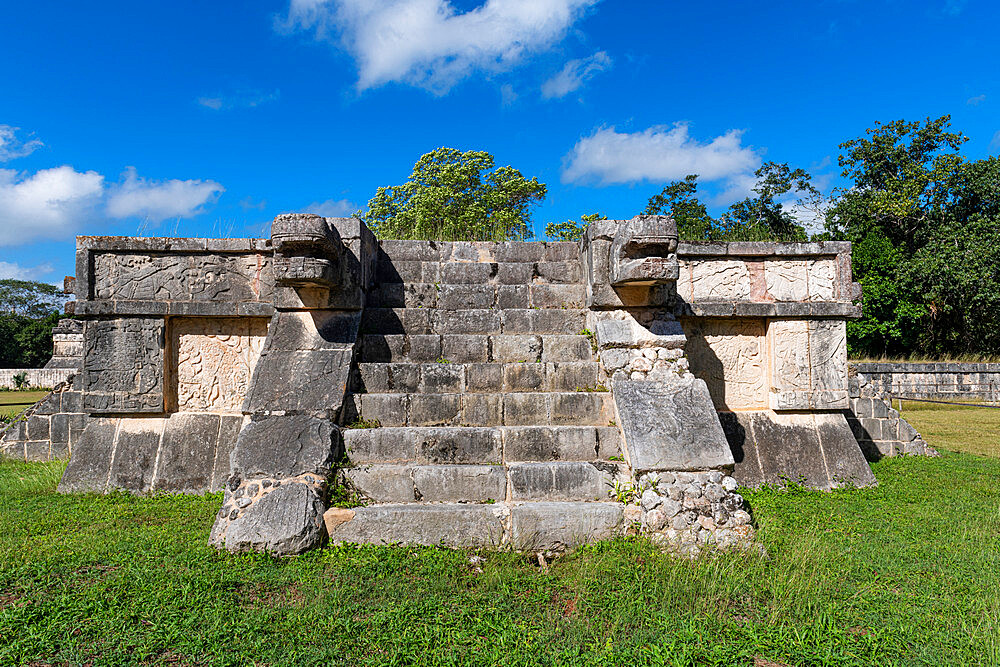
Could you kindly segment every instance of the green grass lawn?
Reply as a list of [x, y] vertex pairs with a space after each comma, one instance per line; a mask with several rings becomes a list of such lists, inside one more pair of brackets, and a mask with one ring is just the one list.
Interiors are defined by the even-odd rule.
[[0, 415], [16, 415], [39, 400], [45, 397], [50, 392], [46, 391], [5, 391], [0, 393]]
[[765, 553], [732, 553], [685, 561], [663, 555], [643, 540], [620, 540], [578, 550], [542, 571], [517, 553], [485, 553], [481, 572], [469, 565], [469, 552], [430, 548], [329, 548], [291, 559], [219, 554], [205, 544], [220, 497], [58, 496], [53, 491], [63, 464], [0, 463], [0, 665], [585, 665], [753, 665], [756, 659], [787, 665], [996, 665], [1000, 660], [1000, 461], [948, 452], [939, 459], [899, 458], [875, 463], [878, 488], [829, 493], [760, 491], [749, 495]]
[[[932, 446], [954, 452], [963, 452], [1000, 458], [1000, 409], [940, 404], [903, 400], [901, 415], [911, 423]], [[894, 401], [894, 406], [898, 406], [899, 401]]]

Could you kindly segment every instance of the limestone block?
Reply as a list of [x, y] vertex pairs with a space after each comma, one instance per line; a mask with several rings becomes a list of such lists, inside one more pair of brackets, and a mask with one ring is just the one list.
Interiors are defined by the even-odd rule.
[[152, 490], [173, 493], [201, 494], [209, 490], [214, 472], [221, 422], [220, 415], [191, 413], [178, 413], [166, 420], [160, 451], [152, 484]]
[[767, 335], [770, 340], [769, 347], [772, 355], [771, 388], [772, 392], [808, 392], [812, 389], [810, 369], [809, 320], [774, 320], [769, 323]]
[[88, 322], [85, 335], [86, 352], [83, 364], [82, 380], [84, 391], [84, 407], [88, 412], [125, 413], [164, 412], [164, 323], [162, 318], [127, 318], [99, 319]]
[[588, 542], [612, 537], [621, 529], [623, 518], [623, 506], [613, 503], [586, 503], [546, 502], [542, 503], [525, 503], [514, 506], [511, 511], [512, 523], [512, 534], [511, 541], [514, 548], [530, 551], [560, 550]]
[[810, 301], [831, 301], [837, 298], [836, 292], [837, 270], [836, 259], [832, 258], [809, 259], [807, 263], [808, 275], [808, 297]]
[[751, 319], [702, 319], [686, 318], [683, 323], [687, 339], [686, 351], [692, 373], [705, 381], [717, 409], [724, 410], [763, 408], [767, 407], [767, 363], [764, 321]]
[[606, 464], [587, 462], [525, 462], [508, 464], [511, 489], [511, 497], [515, 500], [582, 500], [595, 501], [607, 498], [620, 471], [614, 464]]
[[504, 504], [482, 505], [447, 504], [427, 504], [381, 505], [353, 508], [353, 516], [335, 525], [329, 534], [332, 543], [346, 542], [376, 544], [403, 543], [407, 544], [440, 545], [454, 547], [480, 547], [499, 546], [504, 540], [504, 525], [508, 509]]
[[112, 489], [120, 489], [137, 493], [148, 492], [152, 486], [157, 455], [167, 419], [161, 418], [126, 418], [121, 420], [114, 449], [114, 455], [111, 465], [108, 487]]
[[724, 467], [733, 465], [733, 459], [706, 385], [704, 381], [691, 376], [679, 377], [675, 379], [659, 381], [636, 381], [616, 380], [611, 384], [631, 466], [635, 471], [664, 469], [683, 470]]
[[170, 322], [172, 374], [176, 382], [176, 409], [181, 412], [240, 412], [247, 393], [252, 375], [267, 336], [267, 320], [260, 318], [175, 318]]
[[90, 420], [73, 449], [71, 458], [57, 488], [59, 493], [103, 492], [106, 488], [118, 426], [120, 420], [109, 418], [94, 418]]
[[348, 348], [296, 352], [265, 349], [257, 365], [243, 409], [248, 414], [276, 411], [305, 411], [318, 414], [336, 414], [342, 406], [353, 356], [353, 348]]
[[764, 265], [764, 276], [768, 293], [777, 301], [806, 301], [809, 295], [808, 266], [807, 260], [765, 260]]
[[678, 291], [687, 301], [712, 300], [749, 300], [751, 283], [749, 271], [745, 262], [740, 260], [706, 259], [690, 259], [687, 263], [689, 285], [685, 291], [683, 284], [685, 277], [682, 272], [678, 285]]
[[809, 322], [809, 351], [812, 389], [816, 390], [847, 391], [847, 358], [846, 323], [842, 320], [818, 320]]
[[318, 486], [302, 483], [286, 483], [267, 494], [247, 508], [241, 516], [229, 523], [225, 530], [225, 548], [230, 551], [264, 551], [277, 555], [297, 554], [320, 545], [325, 533], [322, 519], [325, 508]]
[[232, 474], [242, 479], [261, 476], [281, 479], [311, 473], [325, 478], [340, 451], [340, 432], [326, 419], [320, 419], [306, 415], [269, 415], [251, 421], [241, 430], [232, 457]]

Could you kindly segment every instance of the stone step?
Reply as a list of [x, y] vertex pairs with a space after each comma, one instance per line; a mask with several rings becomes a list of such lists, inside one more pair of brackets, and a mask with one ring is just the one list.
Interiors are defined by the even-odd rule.
[[331, 509], [324, 515], [331, 543], [401, 544], [438, 545], [449, 547], [509, 547], [529, 551], [557, 550], [612, 537], [623, 532], [623, 505], [611, 502], [545, 502], [499, 503], [492, 504], [418, 503], [373, 505], [348, 509]]
[[408, 263], [464, 263], [531, 264], [553, 262], [580, 261], [579, 245], [575, 242], [450, 242], [399, 240], [382, 240], [380, 244], [379, 268], [388, 265], [396, 266], [400, 274], [409, 270]]
[[621, 430], [616, 426], [493, 426], [489, 427], [391, 427], [347, 429], [343, 431], [345, 451], [352, 464], [380, 463], [453, 464], [491, 464], [538, 461], [623, 461]]
[[495, 393], [554, 391], [559, 392], [592, 391], [607, 391], [607, 379], [601, 376], [599, 364], [593, 360], [549, 363], [524, 362], [519, 363], [359, 363], [352, 377], [351, 390], [358, 393]]
[[585, 286], [581, 283], [565, 284], [533, 283], [529, 282], [511, 285], [479, 284], [448, 284], [421, 282], [407, 282], [403, 283], [383, 282], [375, 285], [369, 294], [368, 303], [369, 307], [400, 308], [439, 308], [449, 310], [476, 309], [582, 308], [585, 301]]
[[530, 363], [562, 363], [596, 360], [589, 336], [578, 334], [459, 334], [391, 333], [387, 334], [366, 334], [362, 336], [360, 358], [363, 363]]
[[345, 402], [344, 424], [374, 421], [383, 426], [488, 426], [579, 425], [608, 426], [615, 419], [613, 400], [610, 392], [522, 392], [505, 394], [499, 393], [395, 393], [351, 394]]
[[361, 323], [361, 333], [385, 335], [394, 334], [546, 334], [558, 334], [569, 335], [578, 334], [586, 328], [587, 310], [579, 308], [513, 309], [501, 310], [490, 308], [448, 310], [437, 308], [365, 308]]
[[627, 469], [622, 463], [585, 462], [546, 462], [514, 463], [507, 465], [447, 464], [364, 464], [342, 469], [347, 482], [360, 497], [375, 503], [454, 502], [483, 503], [502, 501], [605, 501], [612, 498], [616, 480], [622, 481], [627, 478]]

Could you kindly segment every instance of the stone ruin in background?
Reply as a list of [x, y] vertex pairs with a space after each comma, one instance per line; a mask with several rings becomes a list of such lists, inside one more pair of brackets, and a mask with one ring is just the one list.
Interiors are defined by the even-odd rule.
[[220, 548], [291, 554], [331, 542], [436, 544], [550, 550], [616, 535], [642, 533], [683, 553], [747, 542], [754, 535], [750, 516], [736, 487], [791, 481], [822, 489], [876, 483], [855, 434], [863, 424], [850, 410], [871, 397], [849, 392], [845, 319], [860, 316], [860, 288], [852, 279], [849, 243], [679, 243], [672, 219], [655, 216], [591, 223], [580, 243], [378, 241], [358, 219], [282, 214], [274, 220], [271, 239], [224, 239], [79, 237], [74, 310], [82, 321], [82, 342], [73, 338], [79, 371], [2, 437], [3, 453], [28, 460], [70, 456], [60, 492], [225, 492], [209, 540]]

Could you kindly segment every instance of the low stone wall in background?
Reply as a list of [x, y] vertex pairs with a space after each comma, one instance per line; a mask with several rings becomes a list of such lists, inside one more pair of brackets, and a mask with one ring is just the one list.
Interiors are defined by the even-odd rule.
[[894, 394], [889, 384], [892, 377], [888, 375], [870, 373], [868, 368], [877, 364], [849, 364], [848, 388], [850, 407], [845, 413], [845, 417], [866, 457], [872, 461], [888, 456], [909, 455], [937, 456], [937, 452], [924, 441], [919, 433], [892, 406]]
[[1000, 402], [1000, 363], [976, 363], [942, 362], [925, 363], [911, 362], [875, 362], [851, 364], [858, 372], [871, 377], [877, 377], [890, 393], [897, 398], [911, 397], [940, 400], [973, 399], [991, 402]]
[[53, 388], [66, 381], [78, 371], [72, 368], [46, 368], [36, 369], [0, 369], [0, 388], [7, 389], [16, 389], [14, 376], [23, 373], [27, 375], [28, 388]]

